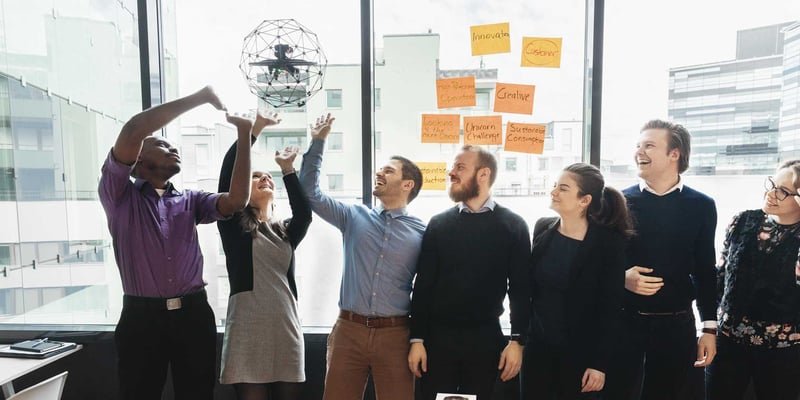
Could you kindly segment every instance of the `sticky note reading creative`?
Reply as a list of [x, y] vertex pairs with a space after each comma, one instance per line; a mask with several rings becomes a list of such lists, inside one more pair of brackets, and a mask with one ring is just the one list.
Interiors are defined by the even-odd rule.
[[546, 129], [546, 125], [508, 122], [506, 128], [506, 137], [504, 151], [538, 154], [543, 154], [543, 147]]
[[502, 116], [465, 117], [464, 118], [464, 144], [487, 145], [497, 145], [502, 144]]
[[421, 119], [421, 143], [459, 143], [460, 139], [460, 114], [422, 114]]
[[494, 107], [494, 112], [502, 112], [532, 115], [533, 107], [533, 102], [535, 89], [535, 85], [525, 85], [502, 83], [496, 83]]
[[506, 53], [510, 52], [510, 40], [509, 23], [500, 23], [496, 24], [470, 26], [470, 33], [472, 52], [472, 56], [501, 53]]
[[422, 190], [445, 190], [447, 175], [446, 162], [416, 162], [415, 164], [419, 167], [422, 173], [423, 181]]
[[437, 101], [437, 108], [471, 107], [476, 105], [475, 84], [475, 76], [468, 76], [470, 77], [451, 78], [437, 79], [436, 83]]
[[558, 68], [560, 67], [562, 48], [562, 38], [525, 37], [523, 37], [521, 66], [526, 67], [543, 67]]

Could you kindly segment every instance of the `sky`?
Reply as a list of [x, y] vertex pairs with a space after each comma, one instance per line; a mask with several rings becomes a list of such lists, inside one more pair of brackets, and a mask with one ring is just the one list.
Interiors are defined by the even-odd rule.
[[[763, 0], [756, 3], [740, 0], [679, 0], [663, 1], [616, 0], [606, 2], [605, 17], [603, 91], [603, 159], [628, 159], [640, 126], [651, 118], [667, 118], [668, 72], [670, 68], [728, 60], [735, 58], [736, 31], [800, 19], [800, 2], [793, 0]], [[478, 68], [482, 59], [471, 56], [469, 46], [469, 25], [510, 22], [513, 53], [485, 56], [483, 60], [487, 68], [499, 68], [499, 82], [536, 84], [536, 98], [531, 122], [582, 119], [585, 2], [578, 0], [552, 0], [546, 1], [512, 0], [492, 2], [469, 0], [407, 0], [402, 2], [377, 0], [375, 4], [376, 47], [382, 47], [382, 35], [432, 32], [440, 34], [440, 62], [443, 69]], [[249, 0], [222, 2], [208, 0], [176, 1], [179, 94], [187, 94], [207, 84], [213, 84], [230, 109], [243, 112], [255, 108], [256, 103], [238, 67], [244, 37], [265, 19], [293, 18], [317, 34], [330, 64], [359, 63], [359, 0], [326, 1], [321, 0], [293, 2], [290, 7], [276, 8], [275, 3]], [[558, 69], [520, 68], [519, 51], [522, 36], [562, 37], [564, 41], [562, 67]], [[220, 116], [201, 109], [183, 117], [182, 124], [214, 124]]]

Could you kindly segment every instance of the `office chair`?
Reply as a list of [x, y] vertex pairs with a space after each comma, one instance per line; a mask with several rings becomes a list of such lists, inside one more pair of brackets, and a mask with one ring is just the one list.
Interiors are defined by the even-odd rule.
[[68, 371], [64, 372], [28, 388], [9, 397], [7, 400], [60, 400], [67, 376]]

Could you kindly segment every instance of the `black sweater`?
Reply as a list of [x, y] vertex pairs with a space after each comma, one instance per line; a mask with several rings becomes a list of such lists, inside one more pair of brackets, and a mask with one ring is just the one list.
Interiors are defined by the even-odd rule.
[[[217, 223], [226, 257], [226, 264], [230, 286], [230, 295], [253, 290], [253, 237], [251, 233], [244, 230], [240, 223], [243, 213], [237, 212], [230, 218]], [[312, 218], [310, 205], [301, 188], [297, 175], [293, 173], [282, 177], [287, 191], [292, 212], [292, 217], [284, 221], [286, 227], [287, 239], [291, 245], [292, 249], [296, 248], [305, 235]], [[218, 192], [229, 192], [231, 179], [236, 153], [236, 143], [234, 143], [225, 155], [221, 169], [219, 181]], [[297, 292], [294, 274], [294, 253], [292, 256], [291, 263], [287, 273], [289, 285], [296, 299]], [[251, 146], [257, 139], [251, 137]]]
[[717, 218], [716, 208], [713, 199], [687, 186], [660, 197], [635, 185], [623, 190], [635, 224], [636, 235], [630, 240], [628, 251], [628, 267], [636, 265], [654, 269], [651, 275], [663, 277], [665, 285], [653, 296], [641, 296], [626, 290], [625, 307], [634, 311], [653, 312], [672, 312], [690, 309], [692, 300], [696, 299], [702, 321], [715, 320], [717, 306], [714, 238]]
[[411, 338], [426, 339], [432, 322], [460, 326], [476, 326], [496, 322], [503, 312], [503, 301], [508, 291], [510, 301], [512, 334], [525, 334], [530, 316], [530, 304], [528, 284], [528, 261], [530, 253], [530, 238], [527, 225], [523, 219], [503, 206], [496, 205], [494, 211], [479, 213], [460, 213], [457, 206], [433, 217], [428, 225], [423, 237], [411, 307]]

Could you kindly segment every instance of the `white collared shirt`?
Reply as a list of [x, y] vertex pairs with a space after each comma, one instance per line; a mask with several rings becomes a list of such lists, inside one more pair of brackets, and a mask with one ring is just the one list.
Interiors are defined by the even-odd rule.
[[679, 179], [676, 185], [672, 187], [665, 192], [660, 194], [656, 192], [647, 184], [645, 180], [640, 180], [639, 187], [640, 191], [644, 191], [646, 190], [658, 196], [663, 196], [673, 192], [674, 191], [683, 191], [684, 184], [679, 174]]
[[462, 202], [458, 204], [459, 212], [462, 213], [481, 213], [491, 211], [493, 211], [496, 205], [496, 204], [492, 197], [490, 196], [483, 205], [478, 211], [473, 211], [467, 206]]

